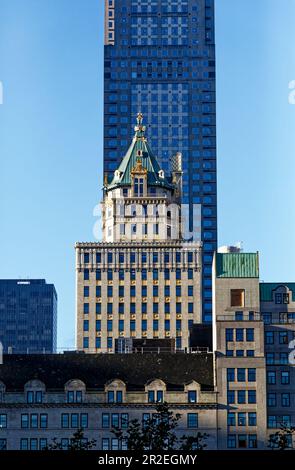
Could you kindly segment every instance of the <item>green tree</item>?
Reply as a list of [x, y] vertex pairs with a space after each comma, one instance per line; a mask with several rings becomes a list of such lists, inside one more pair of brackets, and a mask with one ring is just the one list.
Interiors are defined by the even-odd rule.
[[180, 450], [187, 452], [189, 452], [193, 450], [201, 450], [206, 449], [207, 445], [204, 441], [209, 438], [209, 434], [205, 433], [202, 433], [198, 431], [196, 435], [195, 436], [191, 435], [187, 436], [184, 435], [180, 440], [181, 444], [180, 446]]
[[[84, 435], [84, 429], [80, 428], [73, 434], [69, 441], [69, 445], [67, 449], [69, 451], [85, 451], [90, 450], [96, 446], [96, 439], [88, 440]], [[54, 451], [63, 450], [62, 441], [57, 439], [58, 438], [53, 438], [52, 441], [44, 450], [52, 450]]]
[[269, 437], [269, 441], [268, 447], [272, 449], [272, 450], [277, 449], [282, 451], [283, 450], [290, 449], [290, 443], [292, 442], [292, 438], [295, 433], [295, 427], [289, 427], [284, 424], [282, 424], [280, 430], [273, 434]]
[[207, 445], [202, 442], [209, 437], [209, 435], [198, 432], [196, 436], [183, 436], [179, 441], [176, 432], [181, 415], [175, 414], [170, 410], [168, 403], [159, 403], [156, 407], [156, 413], [148, 420], [141, 424], [137, 418], [129, 422], [127, 429], [113, 428], [112, 432], [121, 443], [124, 442], [128, 450], [140, 452], [147, 450], [155, 452], [160, 452], [164, 450], [170, 451], [178, 449], [188, 451], [203, 449]]

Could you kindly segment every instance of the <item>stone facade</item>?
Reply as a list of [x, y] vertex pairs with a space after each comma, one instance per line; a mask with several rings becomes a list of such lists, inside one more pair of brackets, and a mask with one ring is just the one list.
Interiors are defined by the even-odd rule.
[[259, 283], [259, 263], [258, 254], [251, 253], [220, 253], [215, 255], [213, 269], [214, 314], [213, 331], [213, 342], [216, 355], [216, 385], [218, 392], [218, 404], [228, 404], [223, 412], [219, 406], [219, 447], [224, 449], [253, 447], [253, 442], [259, 449], [268, 448], [270, 434], [274, 434], [284, 424], [288, 427], [295, 425], [294, 406], [294, 366], [293, 361], [295, 321], [294, 284], [276, 283]]
[[177, 349], [184, 349], [189, 347], [189, 329], [192, 324], [201, 322], [202, 315], [201, 282], [202, 248], [199, 242], [186, 241], [181, 233], [185, 221], [181, 213], [181, 198], [182, 178], [181, 157], [178, 153], [173, 159], [172, 174], [166, 176], [153, 155], [145, 136], [145, 128], [142, 124], [142, 117], [139, 113], [132, 143], [111, 181], [105, 181], [102, 209], [102, 218], [103, 240], [99, 243], [76, 243], [77, 300], [77, 349], [89, 352], [114, 352], [116, 338], [175, 338]]
[[[3, 365], [0, 370], [0, 384], [2, 388], [0, 408], [0, 445], [9, 450], [40, 450], [56, 437], [66, 450], [70, 438], [78, 428], [83, 427], [85, 438], [97, 440], [95, 450], [121, 450], [122, 446], [111, 431], [118, 426], [124, 430], [130, 420], [137, 418], [140, 423], [156, 414], [156, 402], [167, 402], [172, 411], [181, 415], [176, 432], [179, 438], [185, 435], [194, 435], [198, 432], [209, 434], [206, 443], [210, 449], [217, 449], [216, 412], [216, 394], [213, 384], [213, 354], [185, 355], [114, 355], [93, 355], [86, 355], [25, 356], [5, 357]], [[175, 370], [170, 366], [173, 362], [175, 366]], [[18, 373], [16, 381], [12, 378]]]

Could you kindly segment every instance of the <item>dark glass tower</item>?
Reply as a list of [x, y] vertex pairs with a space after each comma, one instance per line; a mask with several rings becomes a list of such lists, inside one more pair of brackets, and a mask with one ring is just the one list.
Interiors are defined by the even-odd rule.
[[0, 280], [0, 341], [2, 344], [4, 353], [10, 352], [15, 354], [38, 353], [49, 353], [56, 352], [57, 330], [57, 296], [55, 288], [53, 284], [47, 284], [45, 280]]
[[[162, 168], [166, 171], [170, 171], [170, 159], [178, 150], [183, 155], [183, 203], [190, 205], [190, 228], [203, 242], [203, 321], [210, 322], [212, 309], [211, 277], [213, 252], [217, 247], [216, 150], [215, 62], [214, 23], [214, 0], [128, 0], [105, 0], [105, 46], [104, 81], [105, 85], [104, 106], [104, 173], [110, 178], [128, 147], [134, 118], [139, 111], [143, 113], [151, 145], [155, 152]], [[202, 218], [193, 215], [193, 204], [201, 205]]]

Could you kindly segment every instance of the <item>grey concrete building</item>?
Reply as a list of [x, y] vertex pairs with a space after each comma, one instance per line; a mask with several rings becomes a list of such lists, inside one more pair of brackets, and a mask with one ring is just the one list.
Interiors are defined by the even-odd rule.
[[156, 415], [156, 403], [166, 401], [173, 412], [181, 415], [176, 431], [179, 438], [184, 435], [194, 435], [198, 432], [209, 434], [206, 443], [209, 449], [217, 449], [216, 412], [216, 396], [213, 377], [213, 354], [145, 354], [110, 355], [104, 354], [72, 354], [46, 355], [33, 356], [25, 355], [4, 356], [4, 363], [0, 368], [0, 449], [15, 450], [40, 450], [49, 444], [56, 437], [66, 451], [73, 433], [83, 426], [86, 439], [96, 439], [96, 450], [125, 450], [124, 442], [120, 443], [111, 430], [115, 427], [126, 428], [129, 421], [136, 418], [142, 423]]
[[172, 175], [166, 175], [159, 165], [149, 146], [142, 121], [142, 115], [138, 114], [133, 141], [111, 180], [105, 180], [102, 208], [102, 216], [103, 240], [98, 243], [76, 243], [77, 305], [77, 349], [89, 352], [114, 352], [115, 340], [119, 338], [175, 338], [176, 349], [184, 349], [189, 347], [189, 328], [194, 323], [200, 323], [202, 319], [201, 279], [202, 251], [200, 242], [186, 241], [183, 232], [185, 221], [181, 211], [182, 176], [181, 155], [177, 154], [172, 161]]

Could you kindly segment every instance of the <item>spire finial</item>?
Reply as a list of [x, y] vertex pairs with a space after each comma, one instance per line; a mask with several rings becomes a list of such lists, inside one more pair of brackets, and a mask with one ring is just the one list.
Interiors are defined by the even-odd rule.
[[141, 112], [140, 111], [137, 115], [137, 124], [135, 127], [136, 137], [139, 138], [144, 139], [145, 126], [142, 125], [143, 120], [143, 116]]

